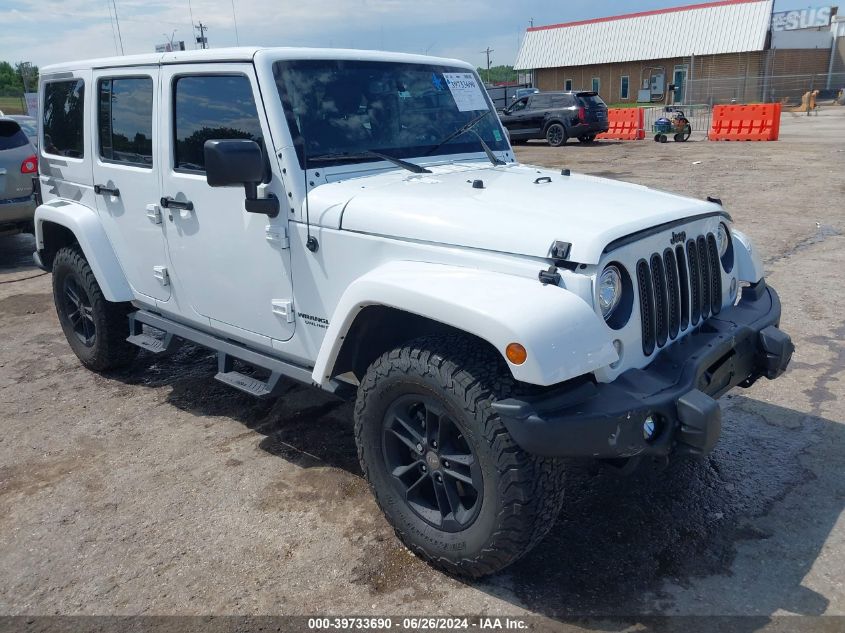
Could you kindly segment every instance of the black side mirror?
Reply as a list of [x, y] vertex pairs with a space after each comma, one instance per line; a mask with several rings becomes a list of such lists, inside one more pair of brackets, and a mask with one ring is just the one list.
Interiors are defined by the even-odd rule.
[[264, 214], [275, 218], [279, 212], [279, 202], [276, 197], [258, 198], [257, 188], [265, 179], [267, 172], [267, 164], [260, 146], [254, 141], [246, 139], [217, 139], [204, 142], [204, 154], [207, 183], [212, 187], [243, 186], [245, 191], [245, 208], [248, 212]]

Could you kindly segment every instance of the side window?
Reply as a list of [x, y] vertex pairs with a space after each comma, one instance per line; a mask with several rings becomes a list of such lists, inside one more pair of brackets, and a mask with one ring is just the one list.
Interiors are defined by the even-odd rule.
[[205, 171], [203, 147], [206, 140], [217, 139], [248, 139], [256, 141], [263, 148], [263, 138], [250, 82], [245, 75], [197, 75], [176, 78], [174, 89], [174, 102], [175, 170]]
[[517, 100], [510, 109], [513, 111], [517, 111], [524, 110], [528, 103], [528, 97], [524, 97], [524, 98]]
[[565, 95], [557, 95], [552, 98], [552, 108], [565, 108], [571, 106], [571, 100], [569, 96]]
[[551, 97], [547, 95], [535, 95], [530, 97], [529, 105], [530, 109], [543, 109], [551, 107]]
[[153, 165], [152, 139], [153, 81], [148, 76], [134, 78], [101, 79], [98, 88], [98, 112], [99, 154], [105, 160], [149, 167]]
[[75, 80], [50, 82], [44, 85], [43, 140], [44, 153], [71, 158], [84, 158], [84, 83], [82, 79]]

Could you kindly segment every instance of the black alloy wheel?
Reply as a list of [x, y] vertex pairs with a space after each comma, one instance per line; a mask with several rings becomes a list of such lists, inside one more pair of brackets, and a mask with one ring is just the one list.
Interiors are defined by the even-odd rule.
[[87, 347], [92, 347], [96, 341], [97, 330], [93, 315], [92, 302], [86, 291], [80, 285], [75, 276], [69, 275], [64, 279], [63, 290], [63, 308], [67, 319], [71, 326], [73, 333], [80, 342]]
[[550, 146], [557, 147], [564, 144], [566, 141], [566, 132], [563, 126], [558, 123], [553, 123], [548, 128], [546, 132], [546, 139]]
[[383, 426], [383, 454], [388, 471], [392, 475], [394, 486], [416, 515], [431, 526], [444, 531], [457, 532], [470, 526], [477, 516], [482, 504], [483, 492], [483, 479], [480, 467], [458, 424], [450, 417], [436, 400], [428, 395], [411, 394], [400, 397], [387, 409]]

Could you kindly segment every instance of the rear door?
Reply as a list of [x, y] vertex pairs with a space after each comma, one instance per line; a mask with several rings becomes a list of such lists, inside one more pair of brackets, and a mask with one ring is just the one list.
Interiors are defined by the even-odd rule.
[[162, 197], [168, 199], [169, 208], [163, 209], [167, 246], [173, 268], [174, 300], [180, 313], [193, 318], [200, 314], [212, 327], [269, 347], [273, 339], [283, 341], [291, 338], [294, 331], [293, 301], [287, 233], [287, 213], [281, 213], [275, 218], [245, 211], [244, 187], [210, 187], [206, 180], [203, 147], [206, 140], [240, 138], [254, 140], [267, 151], [273, 175], [265, 187], [280, 199], [286, 199], [253, 66], [247, 63], [163, 65], [161, 110], [163, 118], [162, 179]]
[[157, 300], [167, 300], [171, 294], [170, 286], [162, 272], [167, 266], [162, 220], [157, 204], [160, 196], [160, 181], [154, 158], [160, 136], [158, 114], [154, 105], [158, 97], [159, 72], [157, 66], [130, 70], [124, 69], [98, 70], [93, 75], [93, 95], [95, 99], [93, 111], [94, 147], [93, 173], [98, 214], [131, 287], [138, 293]]

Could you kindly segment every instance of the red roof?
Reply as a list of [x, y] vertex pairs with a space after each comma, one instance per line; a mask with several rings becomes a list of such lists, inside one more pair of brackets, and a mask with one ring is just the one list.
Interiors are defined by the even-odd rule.
[[765, 1], [766, 0], [721, 0], [711, 2], [640, 12], [598, 18], [543, 26], [529, 27], [527, 31], [535, 31], [584, 25], [625, 19], [700, 9]]

